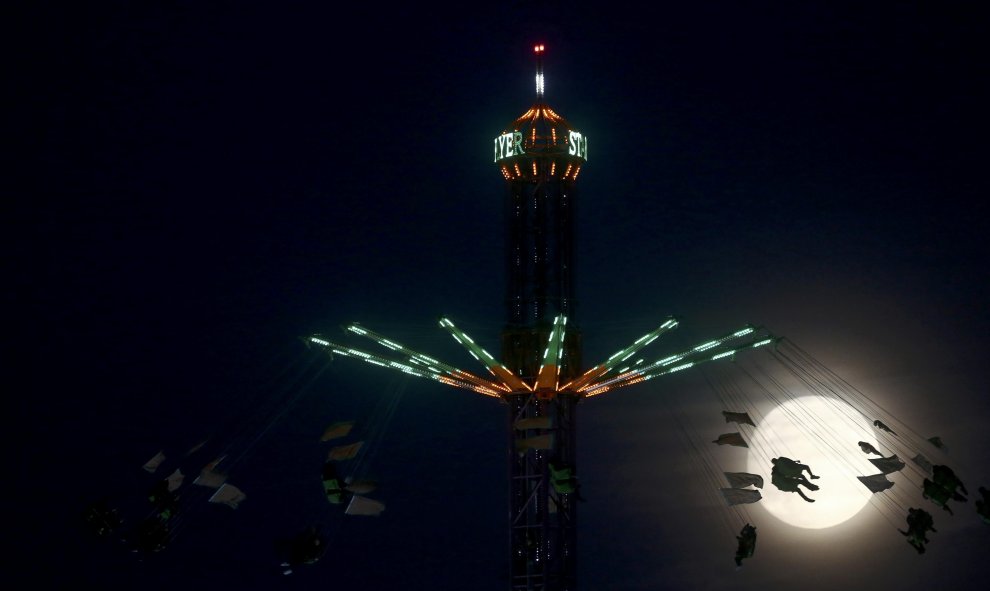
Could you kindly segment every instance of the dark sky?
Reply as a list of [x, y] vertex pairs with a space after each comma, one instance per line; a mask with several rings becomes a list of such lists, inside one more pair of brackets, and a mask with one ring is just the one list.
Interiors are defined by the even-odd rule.
[[[986, 19], [965, 3], [683, 3], [663, 7], [517, 2], [483, 8], [372, 4], [106, 3], [35, 4], [14, 21], [12, 132], [20, 147], [5, 209], [11, 368], [8, 401], [13, 408], [15, 527], [20, 563], [46, 588], [88, 583], [107, 589], [203, 588], [225, 582], [236, 588], [355, 586], [373, 589], [505, 589], [507, 568], [505, 409], [489, 399], [421, 380], [406, 380], [350, 360], [314, 361], [296, 338], [316, 331], [345, 339], [338, 326], [356, 321], [453, 364], [480, 371], [434, 323], [444, 313], [495, 353], [502, 324], [502, 178], [491, 162], [491, 139], [533, 102], [532, 44], [546, 43], [547, 102], [589, 137], [589, 161], [581, 175], [577, 231], [578, 315], [587, 363], [596, 362], [676, 314], [683, 325], [657, 355], [754, 322], [798, 344], [921, 433], [942, 435], [950, 444], [950, 460], [971, 491], [990, 482], [990, 402], [986, 382], [988, 268]], [[592, 400], [580, 408], [579, 470], [588, 502], [580, 506], [580, 576], [582, 589], [873, 588], [974, 587], [990, 532], [965, 506], [940, 520], [927, 554], [919, 557], [870, 506], [845, 526], [813, 532], [782, 526], [757, 506], [750, 512], [762, 531], [755, 558], [739, 573], [730, 565], [735, 542], [698, 488], [699, 459], [688, 455], [666, 410], [671, 401], [707, 432], [723, 428], [715, 395], [681, 379], [653, 381]], [[189, 493], [181, 529], [169, 550], [142, 563], [111, 543], [92, 541], [77, 528], [77, 515], [90, 500], [106, 495], [139, 519], [143, 494], [153, 480], [139, 467], [161, 448], [176, 462], [186, 449], [210, 435], [204, 454], [229, 453], [231, 480], [250, 496], [236, 512]], [[380, 519], [343, 518], [323, 501], [318, 472], [326, 447], [316, 441], [326, 423], [357, 418], [357, 434], [377, 437], [361, 468], [381, 481], [387, 512]], [[283, 582], [271, 545], [314, 521], [332, 531], [333, 554]]]

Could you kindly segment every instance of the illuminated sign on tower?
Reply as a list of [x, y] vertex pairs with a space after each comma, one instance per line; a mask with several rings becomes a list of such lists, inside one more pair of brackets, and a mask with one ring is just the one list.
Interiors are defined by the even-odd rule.
[[574, 128], [544, 102], [544, 77], [542, 69], [542, 54], [545, 46], [537, 45], [534, 49], [537, 56], [536, 103], [493, 140], [494, 148], [494, 162], [502, 164], [503, 175], [509, 180], [526, 177], [534, 183], [544, 170], [548, 173], [547, 178], [574, 179], [579, 168], [588, 159], [588, 138]]

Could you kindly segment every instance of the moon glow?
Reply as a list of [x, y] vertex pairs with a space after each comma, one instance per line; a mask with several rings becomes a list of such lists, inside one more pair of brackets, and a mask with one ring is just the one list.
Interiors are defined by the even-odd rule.
[[[869, 502], [871, 493], [855, 477], [878, 472], [857, 445], [858, 441], [865, 441], [876, 447], [877, 443], [870, 424], [841, 400], [827, 400], [818, 396], [807, 396], [788, 401], [768, 413], [755, 429], [754, 443], [771, 457], [785, 456], [807, 465], [819, 479], [810, 481], [821, 488], [813, 492], [802, 486], [802, 491], [816, 502], [808, 503], [795, 492], [783, 492], [770, 483], [771, 464], [751, 447], [747, 459], [747, 471], [765, 476], [762, 504], [773, 516], [793, 526], [811, 529], [827, 528], [843, 523], [854, 516]], [[849, 411], [845, 415], [837, 410], [837, 406]]]

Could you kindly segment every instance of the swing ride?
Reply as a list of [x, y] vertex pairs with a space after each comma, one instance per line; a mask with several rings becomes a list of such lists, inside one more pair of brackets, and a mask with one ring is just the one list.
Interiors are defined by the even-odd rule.
[[[485, 369], [480, 373], [443, 361], [355, 322], [345, 327], [345, 338], [367, 340], [377, 348], [353, 346], [335, 337], [317, 333], [303, 339], [307, 346], [334, 359], [352, 360], [475, 393], [507, 407], [511, 589], [565, 590], [577, 588], [577, 509], [582, 497], [576, 450], [576, 408], [609, 393], [684, 371], [703, 371], [719, 405], [726, 432], [698, 434], [674, 411], [672, 416], [696, 453], [701, 476], [724, 511], [728, 539], [735, 547], [735, 567], [761, 558], [757, 549], [760, 526], [747, 507], [758, 502], [771, 516], [801, 529], [821, 529], [843, 523], [870, 505], [921, 554], [946, 514], [962, 513], [969, 494], [960, 476], [952, 470], [943, 439], [920, 434], [791, 341], [760, 326], [746, 326], [689, 346], [652, 353], [681, 322], [673, 317], [594, 365], [582, 366], [581, 333], [573, 310], [572, 231], [576, 179], [588, 157], [588, 138], [547, 105], [543, 96], [542, 46], [537, 46], [537, 98], [535, 104], [494, 139], [494, 159], [508, 186], [507, 315], [499, 358], [445, 316], [437, 324]], [[127, 536], [134, 551], [156, 554], [184, 527], [194, 501], [236, 508], [249, 500], [248, 492], [230, 482], [238, 464], [271, 426], [271, 422], [239, 449], [229, 444], [207, 452], [194, 447], [172, 471], [159, 471], [168, 458], [157, 453], [143, 468], [156, 478], [145, 517]], [[332, 422], [318, 444], [328, 443], [319, 477], [329, 512], [354, 518], [380, 516], [387, 506], [375, 497], [378, 484], [357, 466], [376, 448], [400, 399], [394, 395], [359, 438], [352, 420]], [[278, 544], [284, 575], [321, 561], [331, 540], [317, 524]], [[98, 536], [110, 536], [121, 528], [120, 512], [100, 500], [87, 509], [86, 521]], [[281, 414], [312, 386], [318, 373], [296, 382], [282, 402]], [[986, 488], [976, 510], [987, 521]], [[187, 484], [184, 470], [199, 475]]]

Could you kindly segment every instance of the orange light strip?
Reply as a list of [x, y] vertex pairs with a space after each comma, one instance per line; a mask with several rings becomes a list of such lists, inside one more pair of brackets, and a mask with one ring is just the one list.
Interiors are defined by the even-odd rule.
[[501, 382], [493, 382], [489, 381], [463, 370], [458, 370], [452, 373], [452, 376], [463, 381], [472, 383], [477, 386], [490, 391], [501, 390], [509, 393], [512, 389]]
[[436, 380], [448, 385], [477, 392], [481, 394], [495, 398], [501, 398], [497, 392], [481, 388], [474, 385], [458, 381], [445, 376], [435, 376]]
[[602, 364], [591, 368], [579, 377], [565, 384], [561, 389], [568, 389], [579, 390], [584, 387], [590, 382], [600, 377], [610, 369], [606, 365]]
[[624, 382], [607, 386], [597, 389], [590, 390], [585, 393], [585, 397], [588, 398], [602, 394], [608, 391], [616, 389], [637, 383], [644, 381], [647, 378], [640, 376], [637, 378]]

